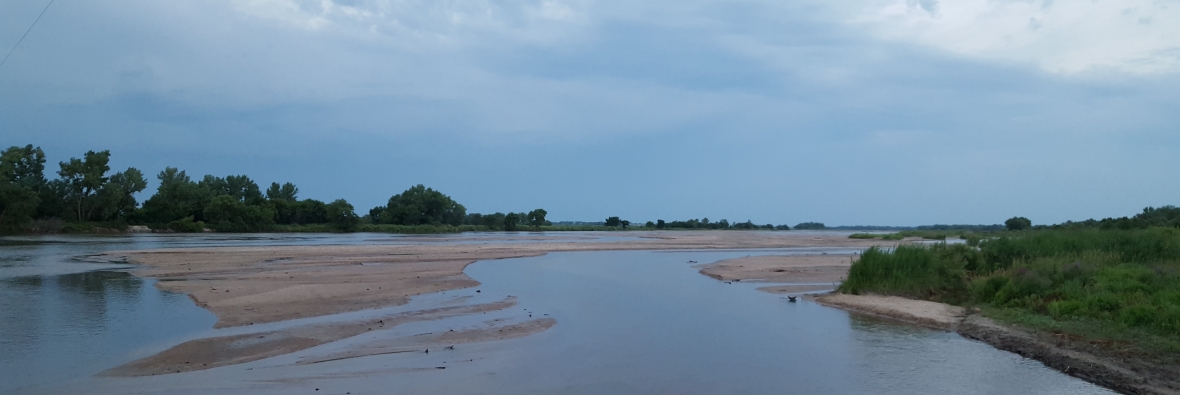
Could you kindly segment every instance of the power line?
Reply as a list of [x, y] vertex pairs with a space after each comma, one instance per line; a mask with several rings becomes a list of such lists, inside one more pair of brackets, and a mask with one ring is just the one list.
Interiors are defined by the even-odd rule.
[[54, 0], [50, 0], [37, 17], [29, 27], [20, 38], [14, 46], [2, 60], [0, 60], [0, 66], [2, 66], [15, 50], [20, 45], [31, 30], [41, 18], [47, 10]]

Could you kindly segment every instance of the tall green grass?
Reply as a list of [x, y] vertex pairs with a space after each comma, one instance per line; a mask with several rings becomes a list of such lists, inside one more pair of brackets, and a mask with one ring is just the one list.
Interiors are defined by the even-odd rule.
[[1180, 231], [1168, 227], [1138, 230], [1048, 230], [1014, 233], [980, 241], [978, 248], [962, 245], [904, 245], [892, 250], [869, 249], [854, 263], [840, 291], [848, 293], [882, 293], [980, 307], [995, 318], [1042, 329], [1062, 332], [1090, 340], [1122, 343], [1144, 353], [1180, 352]]
[[873, 247], [865, 251], [857, 262], [852, 265], [847, 278], [838, 289], [842, 292], [855, 294], [868, 293], [880, 293], [952, 302], [956, 302], [968, 297], [969, 293], [966, 280], [966, 267], [976, 265], [983, 259], [977, 250], [963, 245], [936, 244], [931, 246], [915, 245], [902, 245], [890, 250]]

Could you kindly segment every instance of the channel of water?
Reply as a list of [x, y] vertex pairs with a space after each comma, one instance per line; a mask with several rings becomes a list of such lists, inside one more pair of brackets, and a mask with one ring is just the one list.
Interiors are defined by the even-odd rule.
[[[344, 244], [369, 244], [387, 235], [269, 235], [249, 238], [127, 238], [19, 238], [0, 241], [0, 393], [117, 393], [120, 389], [154, 392], [288, 393], [294, 389], [323, 388], [329, 393], [479, 393], [484, 394], [557, 393], [580, 394], [618, 393], [975, 394], [1101, 394], [1109, 391], [1044, 367], [1040, 363], [949, 333], [855, 315], [809, 302], [789, 303], [780, 296], [754, 290], [762, 284], [720, 282], [697, 273], [694, 264], [750, 255], [821, 252], [815, 249], [739, 251], [612, 251], [557, 253], [536, 257], [476, 262], [465, 273], [482, 283], [478, 289], [456, 290], [444, 295], [426, 295], [407, 305], [382, 312], [444, 305], [458, 297], [471, 296], [463, 303], [481, 303], [515, 295], [521, 304], [513, 311], [410, 324], [270, 359], [196, 372], [144, 378], [96, 378], [93, 374], [193, 338], [229, 332], [211, 329], [215, 318], [182, 295], [158, 291], [153, 280], [130, 277], [118, 266], [81, 261], [75, 258], [107, 250], [194, 246]], [[547, 331], [522, 338], [461, 346], [451, 353], [380, 355], [312, 365], [292, 365], [299, 357], [326, 353], [383, 336], [406, 335], [474, 325], [491, 318], [524, 319], [525, 314], [555, 318], [558, 324]], [[327, 317], [319, 320], [342, 320], [379, 312], [367, 311]], [[481, 235], [447, 242], [477, 243], [500, 237]], [[446, 370], [420, 369], [430, 366], [448, 366]]]

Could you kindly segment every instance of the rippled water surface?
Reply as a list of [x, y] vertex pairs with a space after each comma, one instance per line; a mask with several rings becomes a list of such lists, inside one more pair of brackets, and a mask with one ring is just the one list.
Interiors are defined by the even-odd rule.
[[[108, 250], [201, 246], [400, 243], [424, 239], [363, 235], [158, 236], [13, 238], [0, 240], [0, 393], [40, 393], [136, 390], [167, 393], [172, 386], [188, 388], [190, 392], [286, 393], [324, 387], [324, 393], [560, 393], [583, 394], [617, 393], [960, 394], [1085, 394], [1110, 392], [1046, 368], [1038, 363], [953, 334], [852, 315], [808, 302], [790, 303], [778, 296], [754, 290], [759, 284], [720, 282], [697, 273], [694, 264], [750, 255], [824, 252], [816, 249], [702, 252], [617, 251], [558, 253], [537, 257], [479, 262], [468, 267], [467, 275], [481, 282], [479, 294], [472, 289], [452, 291], [446, 298], [467, 295], [475, 302], [498, 300], [509, 295], [518, 296], [520, 312], [556, 318], [558, 324], [545, 332], [518, 339], [458, 347], [454, 354], [393, 354], [296, 367], [287, 363], [299, 354], [204, 371], [139, 379], [97, 379], [92, 374], [210, 332], [215, 319], [183, 295], [158, 291], [150, 279], [138, 279], [121, 271], [126, 266], [90, 262], [76, 258]], [[442, 321], [406, 325], [395, 330], [411, 333], [435, 330], [455, 324]], [[471, 243], [502, 242], [503, 234], [479, 234], [445, 242]], [[449, 362], [448, 370], [410, 371], [406, 369]], [[589, 242], [604, 241], [593, 234], [562, 235]], [[520, 234], [515, 243], [538, 238], [538, 234]], [[328, 375], [359, 370], [367, 374]], [[293, 380], [289, 377], [325, 377], [321, 379]]]

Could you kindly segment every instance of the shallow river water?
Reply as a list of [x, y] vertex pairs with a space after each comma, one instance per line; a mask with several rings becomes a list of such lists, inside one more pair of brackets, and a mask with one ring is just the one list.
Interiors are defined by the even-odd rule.
[[[547, 331], [517, 339], [463, 345], [448, 353], [380, 355], [312, 365], [291, 365], [300, 356], [326, 352], [382, 334], [373, 333], [279, 357], [203, 371], [134, 379], [92, 377], [96, 373], [196, 337], [222, 333], [211, 329], [215, 318], [182, 295], [156, 290], [151, 279], [138, 279], [111, 265], [80, 261], [75, 258], [107, 250], [195, 246], [396, 243], [411, 240], [381, 235], [151, 236], [111, 238], [77, 237], [3, 239], [0, 243], [0, 393], [111, 393], [134, 392], [201, 393], [436, 393], [549, 394], [656, 393], [679, 394], [752, 393], [820, 394], [1094, 394], [1110, 392], [1047, 368], [1037, 362], [949, 333], [853, 315], [806, 301], [790, 304], [780, 296], [754, 290], [762, 284], [727, 284], [699, 274], [690, 260], [702, 263], [749, 255], [838, 252], [818, 249], [739, 251], [617, 251], [556, 253], [538, 257], [476, 262], [465, 273], [483, 284], [477, 288], [421, 297], [403, 308], [426, 307], [460, 296], [470, 296], [470, 303], [494, 301], [513, 294], [521, 303], [511, 312], [397, 326], [388, 333], [422, 333], [495, 317], [532, 315], [554, 317], [558, 324]], [[483, 234], [446, 242], [476, 243], [503, 236]], [[564, 236], [588, 242], [605, 241], [590, 233]], [[445, 370], [421, 368], [447, 365]]]

